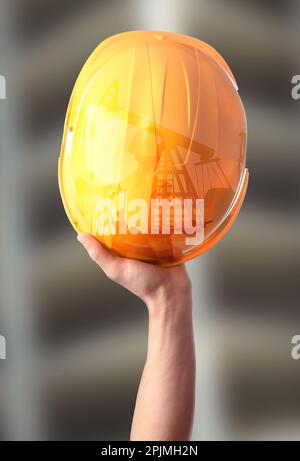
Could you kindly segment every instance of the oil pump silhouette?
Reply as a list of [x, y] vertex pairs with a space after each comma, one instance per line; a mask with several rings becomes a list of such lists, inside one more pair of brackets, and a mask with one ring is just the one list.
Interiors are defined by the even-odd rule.
[[[156, 152], [156, 168], [153, 180], [151, 198], [156, 199], [166, 198], [170, 200], [177, 198], [182, 200], [196, 197], [204, 199], [205, 217], [204, 225], [209, 227], [213, 226], [215, 216], [219, 214], [217, 210], [221, 205], [225, 210], [230, 204], [234, 193], [220, 163], [221, 159], [217, 157], [214, 149], [171, 129], [149, 120], [142, 116], [119, 105], [119, 87], [118, 78], [105, 90], [97, 104], [108, 113], [123, 120], [126, 115], [126, 124], [137, 128], [129, 146], [129, 152], [137, 154], [141, 144], [149, 136], [155, 136]], [[115, 195], [122, 191], [120, 184], [112, 184], [107, 187], [107, 195]], [[188, 160], [191, 153], [196, 154], [198, 158], [188, 169]], [[141, 177], [143, 172], [141, 166]], [[136, 154], [135, 158], [140, 158]], [[136, 170], [133, 175], [137, 174]]]

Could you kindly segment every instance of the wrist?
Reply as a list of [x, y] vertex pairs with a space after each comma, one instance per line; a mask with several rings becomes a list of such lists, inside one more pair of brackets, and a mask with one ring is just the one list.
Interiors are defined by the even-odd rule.
[[194, 359], [192, 304], [191, 288], [187, 286], [185, 290], [177, 288], [170, 291], [170, 290], [163, 286], [162, 289], [156, 292], [149, 300], [147, 304], [149, 315], [149, 338], [147, 360], [147, 364], [155, 363], [167, 354], [169, 356], [171, 351], [172, 361], [170, 357], [170, 365], [179, 367], [183, 356], [185, 357], [184, 361], [190, 365], [193, 369]]
[[192, 291], [191, 284], [188, 278], [184, 283], [176, 285], [172, 285], [164, 284], [158, 288], [146, 298], [145, 302], [147, 306], [150, 315], [161, 315], [167, 313], [171, 314], [175, 312], [182, 313], [191, 314], [192, 308]]

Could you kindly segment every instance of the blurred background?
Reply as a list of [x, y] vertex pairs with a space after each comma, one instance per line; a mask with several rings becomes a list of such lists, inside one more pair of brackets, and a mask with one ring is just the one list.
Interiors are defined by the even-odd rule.
[[248, 117], [248, 162], [250, 182], [247, 198], [235, 225], [215, 248], [187, 265], [194, 283], [194, 311], [197, 352], [197, 400], [193, 440], [300, 439], [300, 362], [291, 360], [291, 337], [300, 333], [299, 288], [300, 258], [299, 243], [300, 155], [300, 103], [291, 98], [291, 77], [300, 73], [300, 5], [298, 0], [88, 0], [0, 0], [0, 73], [7, 79], [7, 101], [0, 101], [0, 202], [1, 206], [0, 237], [0, 333], [7, 339], [7, 361], [0, 361], [0, 440], [128, 440], [136, 393], [146, 354], [147, 318], [145, 306], [129, 293], [109, 281], [88, 258], [80, 246], [63, 210], [57, 185], [57, 165], [67, 104], [78, 73], [93, 49], [107, 36], [123, 31], [138, 29], [168, 30], [192, 35], [210, 43], [225, 57], [237, 79]]

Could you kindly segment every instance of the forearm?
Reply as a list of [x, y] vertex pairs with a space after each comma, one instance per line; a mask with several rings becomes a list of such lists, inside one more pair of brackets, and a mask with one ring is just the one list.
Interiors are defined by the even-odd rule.
[[139, 389], [133, 421], [131, 435], [131, 440], [185, 440], [189, 438], [192, 426], [194, 409], [195, 365], [192, 317], [191, 284], [184, 265], [166, 268], [120, 257], [115, 253], [109, 251], [94, 238], [87, 234], [82, 234], [77, 237], [88, 252], [90, 256], [104, 271], [109, 277], [132, 292], [146, 303], [149, 311], [149, 330], [147, 358]]
[[189, 289], [179, 293], [172, 292], [169, 296], [163, 294], [148, 301], [149, 317], [148, 354], [138, 393], [131, 434], [131, 440], [187, 440], [190, 436], [193, 421], [194, 405], [195, 373], [195, 358], [193, 334], [191, 293]]

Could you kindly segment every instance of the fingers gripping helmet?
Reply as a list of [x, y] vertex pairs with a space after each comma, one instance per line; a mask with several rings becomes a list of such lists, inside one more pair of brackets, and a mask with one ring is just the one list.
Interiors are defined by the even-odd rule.
[[235, 79], [224, 59], [209, 45], [199, 40], [179, 34], [147, 31], [135, 31], [112, 36], [99, 45], [85, 64], [75, 85], [68, 108], [59, 163], [59, 181], [61, 194], [66, 212], [76, 231], [90, 233], [109, 248], [124, 256], [163, 265], [174, 265], [195, 257], [212, 247], [231, 226], [241, 207], [248, 183], [248, 172], [245, 167], [246, 151], [246, 118]]

